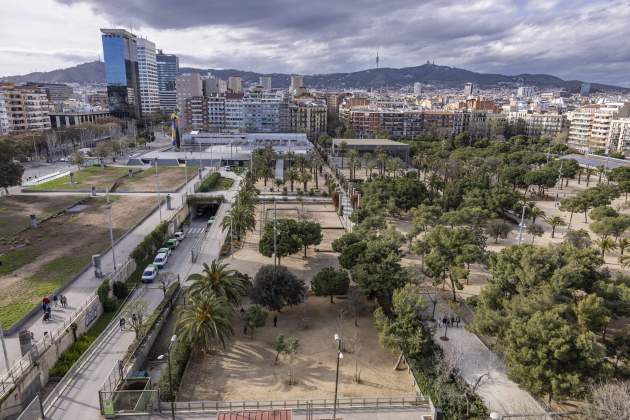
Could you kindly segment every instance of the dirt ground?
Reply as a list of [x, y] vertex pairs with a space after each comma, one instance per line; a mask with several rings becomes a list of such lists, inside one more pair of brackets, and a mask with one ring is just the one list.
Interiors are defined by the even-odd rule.
[[[235, 322], [235, 338], [226, 351], [193, 358], [184, 375], [178, 399], [182, 401], [217, 400], [229, 401], [254, 400], [283, 400], [333, 398], [335, 382], [337, 345], [333, 338], [335, 333], [340, 334], [343, 340], [343, 358], [340, 364], [339, 397], [367, 397], [414, 396], [411, 378], [406, 370], [396, 371], [392, 369], [398, 357], [384, 349], [378, 341], [367, 303], [358, 321], [359, 328], [354, 326], [354, 318], [348, 315], [341, 316], [340, 312], [350, 313], [343, 300], [337, 299], [335, 304], [331, 304], [327, 298], [310, 297], [304, 304], [283, 310], [278, 316], [278, 327], [274, 328], [271, 321], [274, 313], [270, 313], [267, 326], [256, 330], [253, 340], [243, 334], [241, 321]], [[293, 360], [282, 356], [276, 365], [273, 341], [281, 334], [298, 338], [300, 343], [299, 350]], [[288, 378], [291, 369], [298, 384], [289, 385]], [[356, 371], [360, 376], [360, 384], [353, 381]]]
[[[100, 253], [109, 248], [110, 244], [108, 224], [108, 213], [104, 197], [92, 198], [86, 197], [85, 208], [76, 213], [66, 212], [43, 223], [37, 229], [29, 229], [0, 244], [0, 253], [3, 263], [0, 273], [0, 320], [5, 328], [19, 319], [41, 300], [42, 296], [50, 293], [75, 276], [90, 260], [92, 255]], [[112, 196], [112, 225], [115, 240], [143, 218], [156, 205], [153, 199], [146, 197], [120, 197]]]
[[[157, 186], [155, 172], [155, 168], [150, 168], [136, 174], [132, 177], [125, 177], [119, 184], [116, 191], [121, 192], [157, 192]], [[158, 167], [159, 179], [159, 185], [160, 191], [167, 192], [172, 192], [177, 190], [184, 185], [186, 178], [186, 172], [184, 167]], [[188, 166], [188, 180], [197, 174], [197, 167]]]
[[[254, 186], [263, 193], [268, 192], [275, 192], [282, 191], [285, 186], [289, 195], [296, 195], [298, 189], [304, 190], [304, 184], [294, 180], [293, 189], [293, 194], [291, 191], [291, 185], [289, 181], [285, 181], [285, 183], [279, 186], [275, 182], [273, 178], [268, 179], [265, 187], [264, 181], [261, 177]], [[317, 188], [316, 186], [315, 179], [313, 179], [307, 183], [307, 192], [311, 189], [317, 192], [328, 191], [327, 186], [326, 188], [324, 175], [318, 173], [317, 180]], [[285, 177], [286, 175], [286, 170], [289, 168], [285, 168]]]
[[[276, 207], [277, 218], [290, 218], [297, 219], [302, 216], [319, 222], [322, 226], [323, 238], [322, 243], [314, 247], [309, 247], [307, 251], [307, 258], [303, 259], [303, 251], [287, 257], [282, 258], [281, 263], [297, 276], [304, 279], [308, 284], [315, 274], [324, 267], [333, 266], [338, 267], [337, 254], [332, 251], [332, 242], [343, 235], [344, 231], [339, 218], [336, 214], [332, 204], [305, 204], [277, 202]], [[256, 207], [257, 223], [256, 230], [248, 234], [241, 249], [235, 252], [233, 256], [227, 257], [225, 261], [240, 271], [248, 274], [253, 277], [262, 265], [273, 264], [273, 259], [264, 256], [259, 253], [258, 248], [261, 232], [261, 228], [266, 222], [273, 220], [273, 204], [260, 204]]]
[[36, 215], [38, 220], [42, 220], [70, 206], [82, 198], [75, 196], [52, 196], [30, 195], [13, 195], [0, 198], [0, 238], [11, 236], [23, 229], [30, 227], [30, 214]]

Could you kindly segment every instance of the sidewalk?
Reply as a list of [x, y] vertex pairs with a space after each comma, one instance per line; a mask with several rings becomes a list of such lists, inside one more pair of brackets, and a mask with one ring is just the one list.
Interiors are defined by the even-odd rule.
[[[481, 381], [476, 390], [477, 393], [491, 412], [497, 412], [503, 415], [515, 413], [524, 414], [537, 414], [544, 413], [544, 410], [530, 394], [508, 378], [505, 366], [499, 356], [486, 347], [476, 335], [464, 329], [465, 324], [462, 320], [460, 327], [454, 328], [449, 327], [447, 333], [448, 341], [443, 341], [439, 337], [444, 335], [444, 327], [436, 329], [433, 339], [443, 350], [457, 361], [456, 365], [459, 373], [472, 388], [481, 375], [488, 374]], [[436, 319], [440, 319], [444, 314], [436, 313]]]
[[[97, 348], [70, 384], [48, 410], [46, 419], [97, 419], [102, 418], [99, 409], [98, 392], [103, 384], [104, 380], [119, 360], [123, 357], [134, 338], [132, 332], [121, 332], [115, 327]], [[237, 190], [236, 184], [231, 190], [226, 192], [226, 200], [220, 207], [215, 218], [215, 222], [209, 230], [203, 244], [202, 251], [195, 265], [191, 263], [190, 250], [194, 241], [194, 237], [187, 237], [180, 247], [174, 251], [165, 270], [179, 276], [182, 282], [192, 273], [200, 271], [202, 262], [208, 263], [219, 257], [220, 248], [227, 235], [227, 231], [223, 231], [220, 226], [223, 218], [231, 206], [231, 202]], [[163, 291], [156, 285], [150, 285], [140, 299], [147, 301], [150, 313], [163, 299]]]

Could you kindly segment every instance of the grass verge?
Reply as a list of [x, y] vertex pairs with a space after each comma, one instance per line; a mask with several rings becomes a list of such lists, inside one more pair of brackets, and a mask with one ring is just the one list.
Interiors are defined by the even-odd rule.
[[68, 175], [37, 185], [24, 188], [24, 190], [34, 191], [49, 190], [88, 190], [93, 186], [99, 189], [111, 188], [116, 179], [128, 173], [128, 169], [121, 167], [108, 167], [92, 166], [74, 172], [74, 183], [70, 185], [70, 177]]

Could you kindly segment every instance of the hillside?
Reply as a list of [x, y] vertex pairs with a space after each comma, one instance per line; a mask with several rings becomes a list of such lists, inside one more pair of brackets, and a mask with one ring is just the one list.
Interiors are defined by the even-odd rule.
[[[511, 87], [526, 85], [542, 88], [563, 88], [577, 93], [582, 82], [577, 80], [566, 81], [554, 76], [543, 74], [523, 74], [512, 76], [487, 73], [479, 73], [453, 67], [428, 64], [398, 69], [392, 68], [369, 69], [356, 72], [306, 75], [304, 79], [306, 86], [316, 88], [363, 89], [380, 88], [398, 88], [411, 85], [417, 82], [443, 87], [460, 88], [467, 82], [472, 82], [482, 88], [490, 88], [502, 86]], [[78, 83], [95, 83], [104, 82], [104, 63], [95, 61], [64, 69], [2, 78], [3, 81], [25, 82]], [[179, 73], [194, 72], [205, 74], [209, 72], [222, 79], [237, 74], [241, 76], [245, 85], [257, 84], [261, 73], [231, 69], [203, 69], [182, 67]], [[281, 88], [289, 86], [290, 74], [273, 73], [264, 75], [272, 77], [273, 88]], [[592, 83], [592, 91], [617, 91], [630, 92], [630, 89], [608, 85]]]

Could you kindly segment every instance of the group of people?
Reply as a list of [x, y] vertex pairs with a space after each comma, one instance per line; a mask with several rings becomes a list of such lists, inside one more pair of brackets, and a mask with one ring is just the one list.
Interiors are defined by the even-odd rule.
[[[119, 326], [121, 331], [124, 331], [125, 329], [126, 323], [126, 319], [123, 317], [121, 317], [119, 321]], [[138, 318], [136, 314], [134, 313], [132, 313], [131, 319], [132, 323], [132, 327], [138, 325]]]
[[459, 322], [460, 324], [461, 320], [459, 316], [451, 316], [449, 317], [445, 315], [440, 319], [438, 319], [438, 325], [440, 328], [445, 326], [450, 327], [459, 327]]
[[60, 306], [63, 308], [67, 308], [67, 297], [64, 295], [53, 295], [52, 298], [46, 295], [42, 300], [42, 308], [44, 315], [42, 320], [46, 322], [51, 320], [52, 316], [52, 306], [56, 307]]

